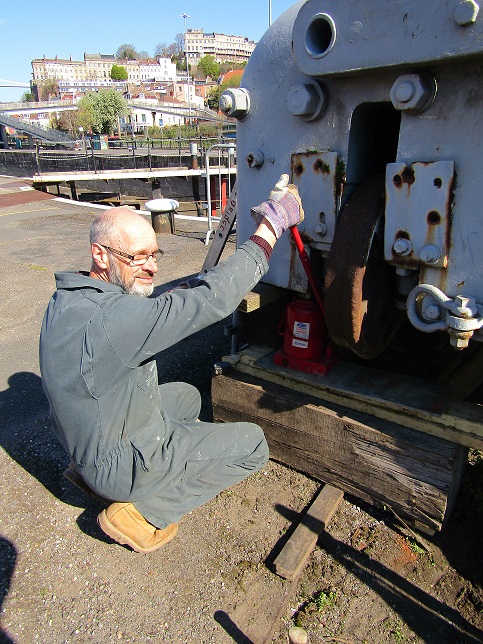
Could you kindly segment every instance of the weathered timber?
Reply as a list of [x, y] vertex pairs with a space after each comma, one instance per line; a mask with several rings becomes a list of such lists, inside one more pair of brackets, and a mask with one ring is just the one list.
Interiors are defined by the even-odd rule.
[[250, 313], [268, 304], [285, 296], [287, 292], [285, 289], [276, 287], [260, 282], [254, 287], [254, 289], [246, 295], [238, 306], [237, 310], [242, 313]]
[[229, 421], [245, 420], [259, 424], [264, 430], [270, 447], [271, 457], [367, 501], [389, 507], [400, 516], [410, 518], [414, 527], [419, 523], [430, 531], [440, 529], [454, 502], [467, 456], [467, 449], [448, 441], [327, 401], [239, 372], [237, 368], [226, 376], [216, 376], [212, 382], [213, 411], [216, 420]]
[[308, 510], [301, 518], [300, 523], [279, 554], [274, 561], [274, 567], [278, 577], [274, 575], [266, 568], [261, 568], [249, 582], [243, 584], [244, 597], [228, 618], [229, 622], [235, 625], [243, 637], [240, 641], [263, 644], [271, 642], [274, 634], [286, 612], [290, 600], [297, 588], [299, 579], [309, 556], [315, 546], [318, 535], [325, 527], [333, 516], [343, 496], [343, 492], [326, 484], [317, 495]]
[[323, 401], [339, 404], [434, 436], [472, 448], [483, 449], [483, 406], [451, 399], [451, 389], [447, 386], [395, 373], [339, 361], [326, 377], [315, 376], [273, 364], [272, 349], [259, 346], [251, 346], [240, 352], [236, 370], [261, 379], [285, 386], [316, 397]]
[[325, 485], [317, 495], [292, 535], [274, 561], [274, 568], [277, 574], [286, 579], [292, 581], [299, 575], [316, 545], [319, 534], [324, 530], [334, 515], [343, 497], [342, 491], [330, 485]]
[[290, 582], [272, 573], [267, 568], [262, 567], [243, 588], [243, 595], [240, 591], [240, 600], [227, 617], [228, 623], [232, 628], [225, 628], [229, 632], [233, 630], [233, 624], [238, 631], [238, 637], [235, 641], [244, 642], [244, 644], [267, 644], [272, 641], [275, 632], [286, 612], [290, 601], [298, 587], [299, 577]]

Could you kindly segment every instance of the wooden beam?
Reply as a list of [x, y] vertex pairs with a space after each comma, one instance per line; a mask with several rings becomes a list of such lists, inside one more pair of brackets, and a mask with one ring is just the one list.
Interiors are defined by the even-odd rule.
[[451, 389], [447, 386], [395, 373], [372, 368], [368, 366], [339, 362], [326, 377], [315, 376], [275, 365], [272, 359], [273, 350], [266, 347], [251, 346], [240, 352], [236, 370], [259, 379], [281, 385], [296, 391], [313, 396], [324, 402], [335, 403], [395, 423], [471, 448], [483, 449], [483, 406], [451, 399]]
[[276, 300], [286, 296], [287, 292], [285, 289], [276, 287], [260, 282], [254, 287], [254, 289], [246, 295], [238, 306], [237, 310], [242, 313], [250, 313]]
[[212, 379], [213, 418], [229, 422], [243, 420], [256, 423], [263, 428], [268, 441], [272, 458], [367, 501], [391, 508], [397, 515], [410, 518], [415, 526], [417, 521], [431, 531], [440, 529], [453, 504], [467, 458], [467, 449], [445, 440], [339, 405], [239, 372], [236, 367], [230, 374], [217, 376]]
[[317, 495], [292, 535], [274, 561], [275, 572], [282, 577], [290, 581], [294, 580], [301, 572], [305, 566], [308, 559], [315, 547], [320, 534], [326, 527], [334, 515], [343, 497], [342, 491], [330, 485], [325, 485]]

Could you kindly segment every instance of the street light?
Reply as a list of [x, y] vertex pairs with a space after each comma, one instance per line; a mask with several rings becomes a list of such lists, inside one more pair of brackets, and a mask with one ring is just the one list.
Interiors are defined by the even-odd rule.
[[186, 44], [186, 20], [192, 16], [187, 15], [189, 14], [184, 13], [180, 15], [184, 20], [184, 36], [185, 56], [187, 75], [187, 84], [188, 100], [189, 120], [189, 124], [191, 124], [191, 112], [190, 89], [190, 78], [188, 58], [188, 54]]
[[81, 135], [82, 144], [82, 148], [86, 149], [84, 135], [84, 130], [83, 126], [79, 126], [78, 129], [78, 130]]
[[269, 20], [269, 27], [271, 26], [272, 22], [272, 13], [271, 0], [269, 0], [268, 4]]

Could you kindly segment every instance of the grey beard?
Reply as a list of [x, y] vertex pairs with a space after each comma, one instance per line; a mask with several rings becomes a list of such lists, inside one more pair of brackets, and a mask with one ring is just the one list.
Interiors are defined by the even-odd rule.
[[118, 268], [116, 261], [112, 261], [112, 256], [111, 259], [108, 272], [109, 281], [121, 287], [127, 294], [142, 297], [147, 297], [151, 295], [154, 289], [153, 284], [137, 284], [134, 277], [131, 282], [126, 282], [122, 277]]

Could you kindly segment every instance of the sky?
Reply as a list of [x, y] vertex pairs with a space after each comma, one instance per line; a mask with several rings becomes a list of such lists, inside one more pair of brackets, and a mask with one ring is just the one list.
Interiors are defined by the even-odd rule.
[[[176, 34], [184, 32], [184, 12], [190, 17], [185, 20], [187, 28], [203, 28], [205, 33], [214, 32], [247, 37], [257, 43], [268, 28], [269, 12], [269, 0], [165, 0], [137, 2], [125, 0], [83, 0], [79, 3], [72, 0], [22, 0], [20, 9], [15, 3], [4, 0], [0, 5], [0, 85], [6, 85], [5, 81], [13, 81], [28, 84], [32, 76], [31, 60], [44, 57], [83, 60], [84, 53], [114, 54], [120, 44], [132, 44], [139, 51], [146, 51], [152, 55], [158, 43], [174, 43]], [[28, 87], [0, 87], [0, 102], [18, 101]], [[272, 23], [297, 0], [271, 0]]]

